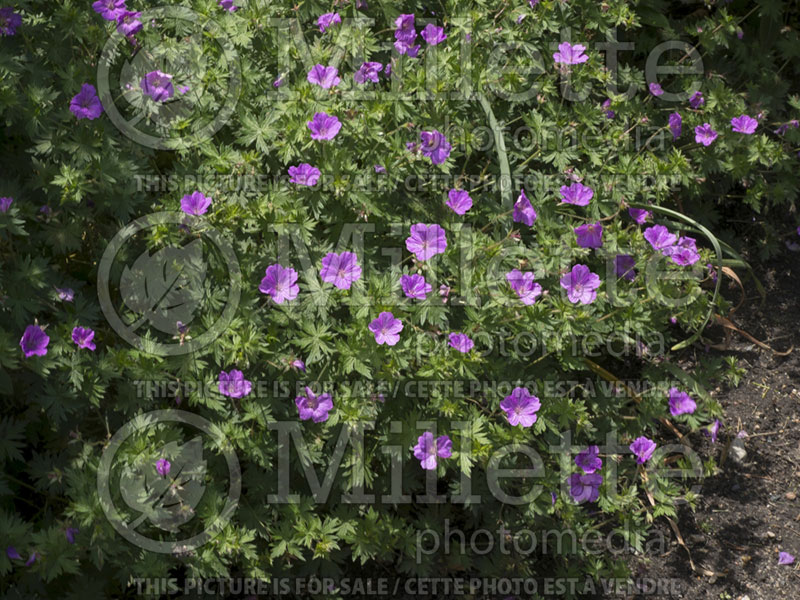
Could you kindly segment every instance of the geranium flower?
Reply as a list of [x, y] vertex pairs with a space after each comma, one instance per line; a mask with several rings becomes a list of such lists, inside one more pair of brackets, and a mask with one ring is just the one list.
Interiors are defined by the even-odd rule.
[[652, 95], [657, 97], [662, 95], [664, 94], [664, 90], [662, 88], [660, 84], [654, 82], [649, 84], [649, 90]]
[[704, 434], [710, 436], [712, 443], [716, 443], [719, 429], [721, 424], [719, 420], [715, 418], [715, 421], [704, 429]]
[[403, 325], [400, 319], [394, 317], [391, 312], [381, 312], [378, 317], [371, 322], [369, 326], [370, 331], [374, 334], [376, 342], [380, 345], [385, 344], [389, 346], [394, 346], [399, 340], [399, 333], [403, 330]]
[[143, 29], [143, 25], [139, 18], [142, 13], [135, 11], [129, 11], [127, 10], [117, 16], [117, 31], [130, 39], [133, 36]]
[[172, 82], [172, 75], [157, 70], [147, 73], [140, 83], [140, 87], [145, 95], [151, 96], [151, 99], [157, 102], [164, 102], [174, 96], [174, 88]]
[[400, 279], [402, 289], [406, 297], [416, 299], [424, 300], [427, 294], [432, 291], [432, 286], [426, 282], [424, 276], [417, 274], [408, 275], [404, 274]]
[[692, 414], [696, 409], [696, 403], [688, 394], [679, 390], [675, 387], [673, 387], [668, 390], [669, 396], [669, 406], [670, 412], [674, 417], [682, 414]]
[[65, 530], [65, 536], [69, 544], [75, 544], [75, 536], [79, 534], [79, 528], [67, 527]]
[[601, 283], [600, 277], [583, 264], [576, 264], [569, 273], [567, 273], [561, 278], [560, 283], [561, 287], [567, 291], [568, 300], [572, 303], [590, 304], [595, 301], [597, 294], [596, 290], [600, 287]]
[[395, 33], [396, 40], [394, 46], [398, 53], [402, 55], [405, 54], [413, 58], [417, 56], [419, 51], [420, 45], [414, 45], [417, 34], [415, 27], [415, 14], [400, 14], [394, 22], [396, 28]]
[[657, 446], [654, 442], [646, 437], [642, 436], [637, 438], [630, 444], [629, 448], [633, 454], [637, 456], [637, 463], [643, 464], [649, 460], [653, 454]]
[[707, 147], [718, 137], [718, 134], [708, 123], [695, 127], [695, 141]]
[[413, 449], [414, 456], [419, 459], [422, 469], [427, 470], [435, 469], [437, 465], [437, 458], [450, 458], [452, 455], [452, 442], [447, 435], [440, 436], [434, 440], [432, 432], [425, 432], [423, 435], [419, 436], [417, 445]]
[[9, 559], [16, 560], [21, 560], [22, 557], [20, 556], [18, 552], [14, 546], [8, 546], [6, 550], [6, 553]]
[[14, 12], [12, 7], [4, 7], [0, 9], [0, 35], [7, 36], [14, 36], [18, 27], [22, 24], [22, 19], [20, 15]]
[[383, 65], [379, 62], [364, 62], [359, 68], [354, 75], [354, 81], [359, 84], [363, 84], [370, 80], [375, 83], [379, 82], [378, 73], [383, 69]]
[[361, 277], [362, 270], [357, 261], [357, 256], [353, 253], [345, 251], [340, 254], [332, 253], [328, 253], [322, 260], [322, 267], [320, 271], [320, 276], [323, 281], [331, 283], [337, 288], [345, 290], [350, 289], [351, 285]]
[[449, 333], [449, 345], [460, 352], [467, 353], [474, 347], [474, 342], [466, 334], [460, 333]]
[[307, 163], [302, 163], [297, 166], [289, 166], [288, 173], [290, 176], [290, 182], [299, 185], [307, 186], [311, 187], [316, 185], [321, 174], [319, 169]]
[[586, 47], [580, 44], [571, 45], [569, 42], [562, 42], [558, 47], [559, 51], [553, 54], [553, 58], [556, 63], [571, 65], [587, 62], [589, 57], [584, 54]]
[[750, 135], [754, 133], [758, 125], [758, 121], [744, 113], [743, 115], [731, 119], [732, 131], [739, 133]]
[[65, 287], [67, 288], [56, 288], [56, 292], [58, 297], [61, 301], [70, 302], [74, 300], [74, 292], [71, 288]]
[[433, 24], [427, 24], [421, 33], [422, 38], [430, 45], [437, 45], [445, 40], [447, 36], [444, 32], [443, 27], [440, 27]]
[[72, 332], [71, 336], [73, 341], [79, 348], [86, 349], [93, 351], [97, 348], [93, 340], [95, 333], [91, 328], [75, 327]]
[[338, 85], [342, 82], [338, 75], [338, 68], [331, 66], [325, 66], [318, 64], [312, 67], [307, 76], [307, 79], [310, 83], [318, 85], [324, 89], [328, 89]]
[[93, 10], [97, 13], [104, 19], [110, 21], [116, 21], [118, 17], [126, 12], [125, 0], [97, 0], [92, 5]]
[[199, 191], [194, 192], [183, 196], [180, 202], [181, 210], [186, 214], [197, 216], [205, 215], [213, 200], [209, 197], [207, 197]]
[[13, 202], [13, 198], [9, 197], [0, 197], [0, 212], [7, 213], [10, 207]]
[[540, 284], [534, 282], [534, 272], [522, 272], [517, 269], [515, 269], [506, 274], [506, 278], [512, 290], [516, 292], [523, 304], [528, 305], [534, 304], [536, 300], [542, 293], [542, 288]]
[[669, 127], [675, 141], [681, 135], [682, 127], [682, 119], [681, 115], [677, 112], [670, 114], [668, 121]]
[[26, 358], [33, 356], [45, 356], [47, 353], [47, 349], [50, 339], [39, 325], [29, 325], [26, 328], [20, 341], [20, 345]]
[[317, 396], [310, 387], [305, 386], [305, 396], [297, 396], [295, 402], [299, 412], [299, 416], [301, 420], [312, 420], [316, 423], [325, 422], [329, 417], [329, 413], [333, 408], [332, 398], [330, 394], [324, 393]]
[[603, 478], [600, 474], [580, 474], [576, 473], [570, 475], [567, 480], [570, 487], [570, 495], [576, 503], [593, 502], [599, 498], [599, 486], [602, 484]]
[[444, 163], [450, 154], [451, 146], [444, 135], [436, 129], [432, 131], [424, 131], [420, 133], [421, 143], [420, 150], [424, 156], [430, 158], [431, 162], [436, 165]]
[[705, 103], [705, 100], [702, 93], [700, 91], [696, 91], [690, 98], [689, 101], [690, 105], [693, 109], [697, 109]]
[[156, 461], [155, 466], [157, 473], [163, 477], [167, 476], [171, 469], [171, 463], [166, 459], [163, 458]]
[[602, 468], [602, 460], [599, 456], [599, 447], [596, 445], [591, 445], [577, 455], [574, 461], [576, 465], [582, 469], [586, 474], [590, 474]]
[[778, 565], [786, 565], [793, 564], [795, 560], [794, 556], [787, 552], [781, 551], [779, 554]]
[[451, 189], [448, 193], [448, 200], [445, 204], [458, 215], [463, 215], [472, 207], [473, 203], [469, 194], [466, 190]]
[[603, 229], [601, 224], [598, 222], [593, 224], [586, 223], [574, 229], [577, 239], [577, 244], [583, 248], [598, 248], [603, 246], [602, 235]]
[[299, 359], [295, 359], [290, 362], [290, 366], [303, 372], [304, 374], [306, 371], [306, 366], [303, 360]]
[[251, 392], [252, 386], [251, 382], [245, 379], [241, 370], [232, 369], [229, 373], [222, 371], [220, 372], [218, 385], [219, 391], [222, 395], [232, 398], [241, 398], [247, 395]]
[[615, 257], [615, 274], [618, 278], [622, 277], [629, 281], [633, 281], [636, 277], [636, 273], [634, 269], [635, 265], [635, 260], [631, 255], [625, 254], [620, 254]]
[[629, 215], [637, 224], [641, 225], [645, 223], [648, 218], [652, 216], [651, 212], [645, 209], [633, 208], [629, 208], [628, 211]]
[[674, 263], [683, 266], [691, 265], [699, 260], [700, 256], [696, 246], [696, 239], [689, 237], [681, 237], [675, 245], [662, 249], [662, 254], [671, 258]]
[[606, 110], [605, 114], [607, 119], [613, 119], [616, 115], [615, 111], [610, 109], [611, 103], [611, 99], [609, 98], [602, 103], [602, 108]]
[[334, 12], [326, 13], [320, 16], [317, 21], [317, 24], [319, 27], [320, 32], [324, 33], [327, 29], [337, 24], [341, 24], [341, 18], [339, 14]]
[[429, 259], [437, 254], [444, 253], [447, 247], [446, 237], [444, 229], [437, 224], [427, 225], [420, 223], [410, 226], [410, 236], [405, 240], [408, 251], [414, 253], [417, 260], [422, 261]]
[[527, 389], [523, 387], [515, 387], [511, 394], [505, 397], [500, 404], [500, 408], [505, 412], [509, 424], [513, 426], [520, 425], [524, 428], [531, 427], [538, 419], [536, 412], [541, 408], [541, 403], [537, 397], [529, 393]]
[[81, 91], [71, 99], [69, 109], [77, 119], [86, 119], [93, 120], [99, 117], [103, 112], [103, 108], [94, 86], [85, 82], [81, 87]]
[[322, 112], [314, 113], [313, 119], [306, 124], [311, 132], [311, 138], [315, 140], [332, 140], [339, 132], [342, 125], [336, 116], [332, 116]]
[[561, 202], [571, 204], [578, 206], [584, 206], [588, 205], [593, 197], [594, 193], [592, 188], [576, 182], [568, 186], [562, 186], [560, 189], [561, 197]]
[[234, 12], [239, 8], [233, 4], [233, 0], [219, 0], [218, 5], [225, 10], [229, 12]]
[[537, 218], [537, 214], [531, 203], [525, 194], [524, 189], [521, 189], [520, 195], [514, 205], [512, 218], [513, 222], [517, 222], [522, 223], [528, 226], [532, 226]]
[[299, 292], [299, 287], [297, 283], [298, 275], [294, 269], [290, 268], [285, 268], [278, 263], [270, 265], [266, 268], [265, 275], [260, 284], [259, 289], [262, 293], [269, 295], [276, 304], [281, 304], [285, 301], [290, 301], [295, 299]]
[[650, 244], [654, 250], [662, 250], [675, 244], [677, 238], [676, 238], [675, 234], [670, 233], [666, 227], [662, 225], [655, 225], [645, 229], [643, 236]]

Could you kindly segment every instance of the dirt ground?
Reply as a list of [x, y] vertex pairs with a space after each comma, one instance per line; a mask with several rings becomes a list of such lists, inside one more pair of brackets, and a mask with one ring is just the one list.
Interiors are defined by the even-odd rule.
[[[677, 544], [675, 535], [662, 518], [657, 525], [671, 543], [665, 555], [630, 562], [636, 578], [674, 578], [678, 592], [669, 596], [646, 594], [632, 596], [637, 599], [669, 597], [724, 600], [800, 600], [800, 253], [788, 252], [758, 268], [756, 272], [767, 292], [763, 305], [753, 285], [746, 282], [747, 300], [732, 318], [738, 326], [776, 350], [795, 349], [787, 356], [778, 356], [735, 334], [727, 354], [734, 354], [747, 371], [738, 387], [721, 387], [712, 391], [725, 410], [724, 431], [715, 445], [700, 435], [691, 437], [692, 445], [704, 455], [720, 456], [727, 442], [741, 430], [749, 434], [744, 439], [746, 455], [741, 461], [733, 460], [730, 452], [716, 475], [705, 480], [696, 512], [682, 507], [677, 524], [698, 570], [713, 571], [716, 575], [699, 575], [690, 568], [686, 549]], [[778, 551], [786, 551], [797, 557], [794, 565], [778, 565]], [[734, 299], [739, 292], [731, 286], [725, 296]], [[711, 337], [722, 339], [721, 329], [711, 330]], [[690, 359], [683, 367], [691, 369]]]

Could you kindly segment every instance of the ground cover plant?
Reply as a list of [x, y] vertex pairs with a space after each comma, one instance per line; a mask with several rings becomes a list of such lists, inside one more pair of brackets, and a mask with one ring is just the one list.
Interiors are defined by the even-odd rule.
[[[655, 519], [672, 519], [680, 502], [692, 507], [715, 461], [694, 451], [692, 440], [729, 441], [736, 434], [707, 386], [741, 376], [734, 360], [689, 372], [678, 367], [679, 352], [709, 344], [708, 328], [734, 306], [721, 292], [725, 279], [758, 291], [758, 277], [743, 258], [743, 232], [760, 243], [748, 251], [768, 256], [798, 242], [798, 12], [787, 2], [522, 2], [285, 2], [189, 0], [158, 5], [128, 0], [50, 2], [31, 0], [0, 9], [0, 106], [2, 117], [0, 192], [0, 463], [0, 590], [8, 597], [163, 595], [155, 581], [242, 578], [302, 596], [345, 597], [359, 578], [384, 577], [403, 586], [434, 576], [475, 582], [466, 595], [546, 596], [541, 577], [572, 583], [558, 597], [598, 593], [603, 582], [630, 576], [617, 546], [646, 556], [664, 549], [647, 535]], [[580, 544], [541, 544], [543, 532], [574, 532]], [[498, 589], [499, 577], [518, 583]]]

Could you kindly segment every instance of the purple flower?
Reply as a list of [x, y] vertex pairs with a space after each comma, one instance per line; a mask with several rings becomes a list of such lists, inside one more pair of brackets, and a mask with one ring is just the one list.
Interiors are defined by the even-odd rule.
[[581, 206], [585, 206], [589, 204], [594, 194], [593, 189], [580, 183], [574, 183], [569, 186], [562, 186], [560, 189], [561, 197], [561, 202]]
[[787, 552], [783, 551], [779, 552], [779, 556], [778, 565], [786, 565], [793, 564], [795, 560], [794, 556]]
[[645, 229], [643, 236], [651, 245], [654, 250], [662, 250], [675, 244], [677, 238], [674, 234], [670, 233], [666, 227], [662, 225], [655, 225]]
[[384, 166], [375, 164], [377, 165], [374, 165], [374, 169], [375, 173], [384, 173], [386, 172], [386, 168]]
[[310, 387], [305, 386], [305, 396], [300, 396], [296, 397], [295, 402], [299, 412], [299, 416], [301, 420], [306, 420], [311, 419], [316, 423], [325, 422], [329, 417], [329, 413], [333, 408], [332, 398], [330, 394], [324, 393], [317, 396]]
[[259, 290], [263, 293], [269, 295], [276, 304], [281, 304], [285, 301], [290, 301], [295, 299], [299, 292], [299, 287], [297, 283], [298, 275], [294, 269], [290, 268], [286, 268], [276, 263], [266, 268], [265, 275], [259, 286]]
[[695, 141], [705, 146], [712, 144], [719, 134], [707, 123], [695, 127]]
[[383, 69], [383, 65], [379, 62], [364, 62], [356, 72], [354, 75], [354, 81], [359, 84], [365, 84], [368, 80], [376, 83], [380, 80], [378, 78], [378, 73]]
[[155, 102], [164, 102], [174, 96], [174, 88], [172, 82], [172, 75], [157, 70], [147, 73], [140, 83], [140, 87], [144, 93], [152, 98]]
[[139, 12], [126, 10], [117, 16], [117, 31], [126, 37], [130, 38], [143, 29], [143, 25], [139, 18], [142, 14]]
[[627, 281], [632, 281], [636, 278], [636, 273], [634, 269], [635, 265], [635, 260], [631, 255], [625, 254], [620, 254], [615, 257], [615, 274], [617, 278], [624, 277]]
[[559, 51], [553, 54], [553, 58], [555, 62], [569, 65], [578, 64], [588, 61], [588, 57], [584, 53], [586, 47], [580, 44], [572, 45], [568, 42], [562, 42], [558, 47]]
[[657, 446], [654, 442], [646, 437], [642, 436], [637, 438], [630, 444], [629, 448], [634, 455], [636, 455], [638, 464], [644, 464], [653, 454]]
[[314, 113], [313, 119], [306, 124], [311, 132], [311, 138], [315, 140], [331, 140], [337, 135], [340, 130], [342, 125], [336, 116], [332, 116], [322, 112]]
[[418, 261], [424, 261], [440, 253], [444, 253], [447, 246], [446, 238], [444, 229], [437, 224], [427, 225], [420, 223], [410, 226], [410, 236], [405, 240], [408, 251], [414, 253]]
[[67, 527], [65, 531], [65, 536], [69, 544], [75, 544], [75, 536], [79, 533], [79, 529], [70, 527]]
[[29, 557], [25, 563], [24, 563], [26, 567], [32, 565], [40, 556], [37, 552], [33, 552]]
[[74, 292], [71, 288], [65, 287], [67, 288], [56, 288], [57, 296], [61, 301], [70, 302], [74, 300]]
[[422, 38], [430, 45], [434, 46], [444, 41], [447, 37], [442, 27], [439, 27], [432, 24], [427, 24], [421, 33]]
[[702, 93], [699, 91], [697, 91], [690, 97], [689, 102], [693, 109], [697, 109], [705, 103], [705, 100]]
[[20, 345], [26, 358], [33, 356], [45, 356], [47, 353], [47, 349], [50, 339], [39, 325], [28, 325], [20, 341]]
[[662, 95], [664, 94], [664, 90], [662, 88], [660, 84], [654, 82], [649, 84], [649, 90], [652, 95], [657, 97]]
[[116, 21], [118, 17], [126, 12], [125, 0], [97, 0], [92, 4], [92, 8], [104, 19], [110, 21]]
[[716, 443], [719, 429], [721, 424], [719, 420], [715, 418], [715, 421], [704, 429], [704, 434], [710, 436], [712, 443]]
[[783, 124], [777, 129], [773, 132], [778, 135], [783, 135], [787, 132], [790, 127], [797, 128], [800, 126], [800, 121], [794, 119], [787, 123]]
[[451, 189], [448, 193], [449, 200], [445, 204], [458, 215], [463, 215], [472, 207], [473, 203], [470, 196], [466, 190]]
[[570, 487], [570, 495], [576, 503], [593, 502], [597, 500], [599, 496], [599, 487], [602, 483], [603, 479], [600, 474], [580, 474], [576, 473], [570, 475], [567, 480]]
[[542, 0], [529, 0], [529, 4], [531, 8], [533, 8]]
[[601, 283], [600, 277], [583, 264], [576, 264], [569, 273], [567, 273], [560, 279], [560, 286], [566, 290], [568, 299], [572, 303], [590, 304], [595, 301], [597, 294], [596, 290], [600, 287]]
[[606, 109], [606, 115], [607, 119], [613, 119], [616, 115], [615, 111], [614, 111], [610, 109], [611, 103], [611, 99], [609, 98], [602, 103], [602, 108]]
[[306, 366], [304, 362], [300, 359], [294, 359], [290, 364], [291, 367], [299, 370], [303, 372], [304, 374], [306, 371]]
[[681, 134], [682, 128], [682, 118], [678, 111], [670, 114], [668, 121], [670, 130], [673, 136], [674, 140], [678, 138]]
[[537, 214], [531, 203], [525, 194], [524, 189], [521, 189], [521, 192], [514, 206], [512, 218], [514, 222], [522, 223], [528, 226], [532, 226], [537, 218]]
[[662, 254], [671, 258], [674, 263], [683, 266], [691, 265], [697, 262], [701, 258], [695, 245], [696, 239], [689, 237], [681, 237], [678, 241], [676, 245], [662, 249]]
[[0, 212], [5, 213], [9, 210], [10, 207], [13, 202], [13, 198], [9, 197], [0, 197]]
[[395, 36], [396, 40], [394, 46], [398, 53], [402, 55], [405, 54], [413, 58], [417, 56], [420, 46], [418, 45], [413, 45], [417, 35], [415, 28], [415, 18], [414, 14], [401, 14], [395, 21]]
[[371, 322], [368, 329], [374, 334], [377, 345], [387, 344], [389, 346], [394, 346], [399, 340], [399, 333], [403, 330], [403, 325], [400, 319], [394, 317], [391, 312], [381, 312], [378, 317]]
[[320, 32], [324, 33], [327, 29], [337, 24], [341, 24], [341, 16], [337, 13], [333, 12], [331, 13], [326, 13], [320, 16], [317, 21], [317, 24], [319, 27]]
[[199, 191], [194, 192], [183, 196], [180, 202], [181, 210], [186, 214], [197, 216], [205, 214], [210, 206], [212, 201], [211, 197], [207, 197]]
[[406, 275], [402, 275], [400, 280], [402, 289], [406, 297], [416, 299], [425, 300], [427, 293], [432, 292], [432, 286], [426, 282], [424, 276], [418, 274]]
[[233, 3], [234, 0], [219, 0], [218, 4], [221, 8], [230, 12], [235, 12], [238, 8]]
[[75, 327], [72, 332], [72, 340], [79, 348], [93, 351], [97, 348], [93, 340], [95, 333], [91, 328]]
[[284, 83], [284, 80], [282, 76], [277, 77], [273, 82], [273, 87], [277, 88], [281, 87]]
[[324, 89], [328, 89], [341, 83], [341, 80], [338, 76], [338, 69], [335, 67], [317, 64], [308, 72], [307, 79], [310, 83], [318, 85]]
[[511, 394], [505, 397], [500, 404], [500, 408], [505, 412], [509, 424], [513, 426], [520, 425], [524, 428], [531, 427], [538, 419], [536, 412], [541, 408], [541, 403], [537, 397], [529, 393], [527, 389], [523, 387], [515, 387]]
[[735, 132], [750, 135], [754, 133], [758, 125], [758, 121], [744, 113], [743, 115], [731, 119], [732, 131]]
[[534, 272], [522, 272], [517, 269], [515, 269], [506, 274], [506, 278], [512, 290], [516, 292], [523, 304], [528, 305], [533, 305], [542, 292], [542, 288], [540, 284], [534, 282]]
[[0, 35], [7, 36], [14, 36], [17, 28], [21, 25], [22, 21], [21, 16], [18, 14], [13, 12], [13, 8], [9, 7], [0, 8]]
[[241, 398], [247, 395], [251, 392], [252, 386], [251, 382], [245, 379], [241, 370], [232, 369], [229, 374], [224, 371], [220, 371], [218, 384], [219, 392], [223, 395], [232, 398]]
[[449, 333], [449, 345], [460, 352], [467, 353], [474, 347], [474, 342], [466, 334], [460, 333]]
[[436, 165], [444, 163], [450, 154], [451, 146], [444, 135], [436, 129], [432, 131], [424, 131], [420, 133], [421, 143], [421, 150], [422, 154], [430, 159]]
[[167, 476], [171, 469], [171, 463], [167, 459], [161, 458], [156, 461], [155, 465], [157, 473], [163, 477]]
[[574, 229], [574, 231], [577, 237], [577, 244], [583, 248], [599, 248], [603, 246], [602, 237], [603, 228], [601, 224], [599, 222], [592, 224], [586, 223]]
[[289, 166], [288, 173], [290, 176], [290, 182], [299, 185], [308, 186], [312, 186], [316, 185], [321, 174], [319, 169], [307, 163], [302, 163], [297, 166]]
[[696, 409], [696, 403], [688, 394], [679, 390], [675, 387], [669, 388], [669, 406], [670, 412], [674, 417], [682, 414], [692, 414]]
[[590, 474], [602, 468], [602, 460], [599, 456], [599, 447], [596, 445], [591, 445], [577, 455], [574, 461], [576, 465], [582, 469], [586, 474]]
[[21, 560], [21, 557], [18, 552], [14, 546], [8, 546], [6, 550], [6, 553], [9, 559], [15, 560]]
[[434, 440], [432, 432], [425, 432], [423, 435], [419, 436], [417, 445], [413, 449], [414, 456], [420, 460], [422, 469], [427, 470], [435, 469], [437, 465], [437, 458], [448, 458], [452, 456], [452, 442], [447, 435], [440, 436]]
[[86, 119], [93, 120], [100, 116], [103, 112], [103, 107], [97, 95], [95, 87], [85, 82], [81, 87], [81, 91], [71, 99], [69, 109], [77, 119]]
[[336, 287], [343, 290], [349, 289], [354, 282], [360, 279], [362, 273], [362, 269], [358, 264], [356, 254], [344, 250], [341, 254], [329, 253], [322, 259], [322, 267], [320, 271], [320, 276], [323, 281], [331, 283]]
[[629, 214], [637, 224], [642, 225], [653, 214], [645, 209], [633, 208], [629, 208], [628, 211]]

